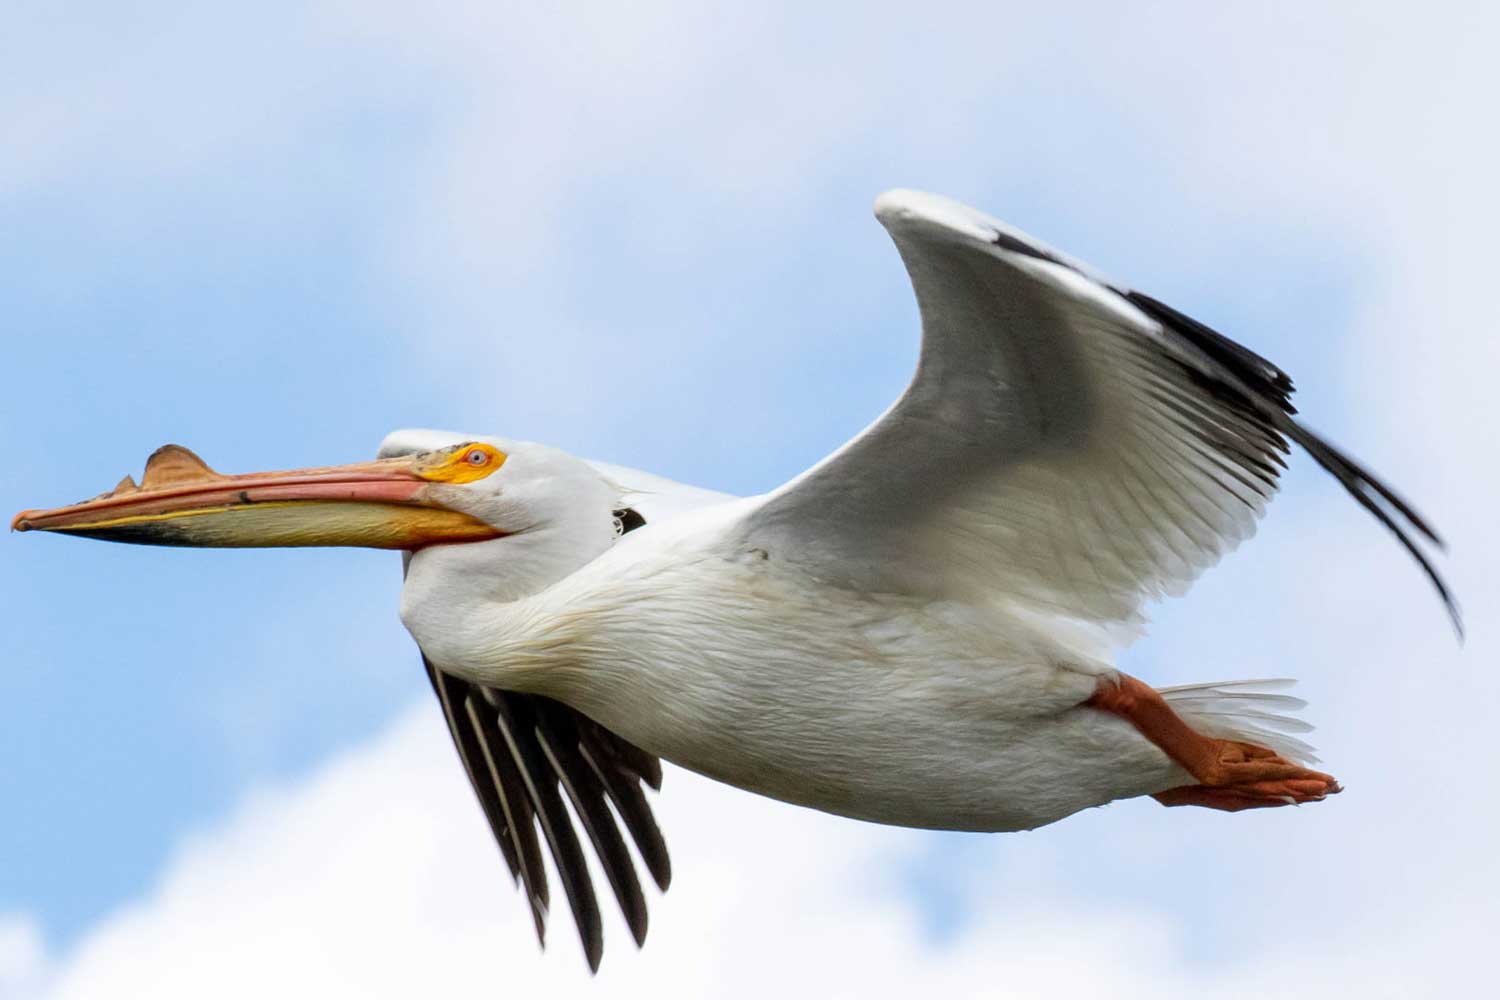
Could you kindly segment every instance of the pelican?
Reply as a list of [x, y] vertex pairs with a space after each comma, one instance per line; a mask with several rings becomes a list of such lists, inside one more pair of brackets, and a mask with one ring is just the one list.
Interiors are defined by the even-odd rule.
[[1319, 801], [1341, 786], [1317, 769], [1285, 680], [1214, 682], [1158, 689], [1117, 669], [1116, 652], [1139, 631], [1149, 602], [1185, 591], [1198, 574], [1250, 535], [1274, 492], [1291, 442], [1301, 446], [1412, 554], [1461, 628], [1457, 607], [1427, 552], [1443, 543], [1405, 500], [1294, 418], [1291, 379], [1273, 364], [1205, 325], [972, 208], [933, 194], [896, 190], [878, 197], [874, 213], [895, 241], [918, 300], [923, 335], [917, 371], [905, 393], [865, 431], [799, 477], [766, 494], [741, 499], [502, 437], [412, 429], [388, 435], [373, 462], [226, 476], [174, 444], [152, 454], [142, 479], [73, 506], [21, 512], [12, 527], [134, 543], [194, 546], [366, 546], [403, 552], [402, 621], [416, 642], [460, 759], [511, 874], [524, 890], [543, 941], [550, 898], [542, 845], [551, 853], [592, 970], [603, 952], [600, 912], [569, 802], [639, 945], [647, 932], [647, 906], [625, 833], [657, 886], [667, 889], [671, 863], [643, 787], [660, 788], [662, 759], [765, 796], [879, 824], [968, 831], [1030, 830], [1113, 800], [1150, 794], [1165, 805], [1235, 810]]

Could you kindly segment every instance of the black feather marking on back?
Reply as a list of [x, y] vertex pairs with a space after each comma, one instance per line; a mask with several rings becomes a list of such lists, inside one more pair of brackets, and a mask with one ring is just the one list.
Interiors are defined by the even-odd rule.
[[646, 522], [643, 516], [633, 508], [625, 507], [614, 511], [613, 514], [620, 526], [620, 530], [622, 535], [643, 526]]

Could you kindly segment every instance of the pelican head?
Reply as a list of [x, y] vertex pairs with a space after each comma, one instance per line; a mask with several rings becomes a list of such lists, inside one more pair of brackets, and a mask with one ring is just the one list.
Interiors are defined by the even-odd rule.
[[112, 491], [70, 506], [20, 512], [11, 523], [14, 531], [40, 530], [138, 544], [208, 547], [349, 546], [418, 551], [435, 546], [492, 541], [587, 515], [597, 532], [610, 530], [614, 492], [586, 463], [544, 446], [507, 442], [505, 448], [492, 439], [465, 441], [444, 447], [347, 465], [234, 475], [218, 474], [188, 448], [167, 444], [151, 455], [139, 485], [128, 475]]

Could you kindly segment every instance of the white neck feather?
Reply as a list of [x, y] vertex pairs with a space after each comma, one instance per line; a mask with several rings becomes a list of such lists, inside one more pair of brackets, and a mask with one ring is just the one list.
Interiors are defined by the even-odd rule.
[[401, 605], [401, 619], [428, 658], [445, 671], [479, 682], [491, 681], [487, 652], [504, 647], [513, 603], [540, 592], [582, 568], [611, 546], [614, 537], [612, 518], [607, 516], [570, 519], [486, 542], [431, 547], [411, 555]]

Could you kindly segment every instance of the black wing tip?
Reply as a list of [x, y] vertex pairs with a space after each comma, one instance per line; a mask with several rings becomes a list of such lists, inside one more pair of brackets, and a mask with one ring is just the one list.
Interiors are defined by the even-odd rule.
[[1393, 533], [1417, 563], [1441, 597], [1461, 645], [1466, 637], [1461, 610], [1449, 587], [1406, 528], [1410, 528], [1442, 552], [1448, 548], [1440, 536], [1412, 505], [1342, 452], [1292, 418], [1298, 412], [1289, 400], [1295, 388], [1292, 379], [1274, 363], [1178, 310], [1140, 291], [1115, 290], [1166, 330], [1184, 339], [1224, 373], [1220, 378], [1205, 376], [1211, 383], [1206, 388], [1236, 405], [1250, 408], [1276, 433], [1276, 443], [1286, 450], [1283, 434], [1300, 444], [1318, 464], [1335, 477], [1353, 497]]
[[532, 913], [539, 949], [545, 952], [546, 944], [546, 934], [549, 911], [546, 901], [536, 896], [529, 896], [528, 899]]
[[571, 819], [558, 792], [556, 776], [538, 739], [534, 707], [526, 696], [496, 698], [495, 716], [498, 727], [517, 764], [530, 800], [535, 804], [534, 815], [550, 848], [591, 969], [596, 970], [603, 947], [602, 922], [586, 861]]
[[648, 924], [647, 906], [628, 847], [606, 802], [608, 795], [607, 786], [582, 752], [583, 734], [570, 711], [560, 704], [537, 697], [534, 701], [536, 721], [535, 734], [539, 745], [573, 807], [574, 814], [588, 836], [637, 945], [644, 941]]
[[1335, 478], [1353, 498], [1394, 535], [1402, 546], [1417, 563], [1441, 599], [1460, 645], [1464, 645], [1466, 634], [1461, 607], [1451, 589], [1412, 533], [1425, 540], [1442, 552], [1448, 551], [1446, 543], [1426, 519], [1409, 503], [1351, 458], [1304, 426], [1288, 419], [1286, 428], [1289, 435], [1302, 446], [1315, 461]]
[[1466, 643], [1466, 629], [1461, 605], [1446, 582], [1424, 554], [1417, 559], [1437, 591], [1447, 613], [1458, 644], [1461, 648]]
[[1454, 630], [1458, 645], [1462, 647], [1466, 641], [1466, 627], [1464, 622], [1462, 608], [1452, 591], [1425, 553], [1421, 553], [1409, 538], [1402, 535], [1403, 544], [1416, 559], [1430, 582], [1436, 590]]

